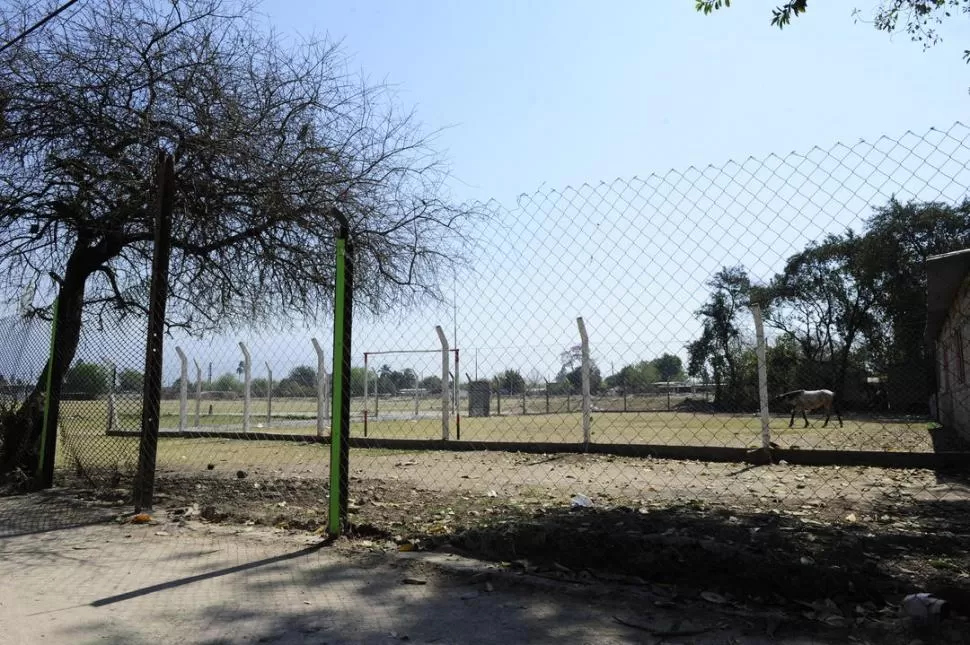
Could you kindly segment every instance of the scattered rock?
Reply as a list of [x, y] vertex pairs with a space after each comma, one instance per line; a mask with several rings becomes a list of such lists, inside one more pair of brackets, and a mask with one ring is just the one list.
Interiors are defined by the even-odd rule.
[[211, 522], [221, 522], [228, 518], [228, 514], [223, 512], [218, 511], [213, 505], [207, 505], [201, 509], [200, 516], [205, 520]]
[[414, 585], [423, 585], [427, 584], [427, 580], [421, 578], [411, 577], [407, 577], [401, 580], [403, 584]]

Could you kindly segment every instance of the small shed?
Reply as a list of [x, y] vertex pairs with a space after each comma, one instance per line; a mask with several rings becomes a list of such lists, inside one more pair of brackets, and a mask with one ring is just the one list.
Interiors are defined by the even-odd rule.
[[490, 416], [490, 405], [491, 385], [489, 381], [485, 380], [471, 381], [468, 384], [468, 417], [486, 417]]
[[970, 384], [967, 379], [966, 358], [970, 349], [967, 344], [970, 339], [970, 248], [959, 251], [930, 257], [926, 260], [927, 282], [927, 322], [925, 338], [934, 360], [936, 385], [934, 399], [937, 419], [947, 428], [952, 430], [963, 439], [970, 441]]

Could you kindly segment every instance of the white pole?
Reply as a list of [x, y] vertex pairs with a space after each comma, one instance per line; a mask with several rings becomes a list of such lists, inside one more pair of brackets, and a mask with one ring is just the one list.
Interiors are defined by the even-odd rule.
[[115, 393], [117, 381], [117, 368], [114, 362], [107, 358], [103, 358], [108, 367], [110, 375], [110, 384], [107, 403], [108, 407], [107, 430], [108, 434], [117, 428], [117, 416], [116, 397]]
[[767, 452], [770, 448], [770, 434], [766, 366], [766, 351], [761, 306], [753, 303], [750, 307], [754, 316], [757, 344], [756, 351], [758, 366], [760, 413], [762, 430], [762, 447]]
[[187, 408], [188, 386], [188, 363], [186, 355], [180, 347], [176, 347], [176, 352], [180, 361], [180, 381], [179, 404], [179, 421], [178, 428], [179, 432], [183, 432], [187, 424]]
[[196, 386], [195, 415], [195, 426], [196, 428], [200, 427], [200, 414], [201, 406], [202, 384], [202, 370], [197, 360], [193, 359], [196, 368], [197, 378]]
[[238, 342], [244, 357], [244, 398], [243, 421], [243, 433], [249, 432], [251, 397], [251, 357], [247, 347], [243, 342]]
[[451, 393], [445, 384], [448, 382], [449, 369], [449, 348], [447, 339], [443, 331], [442, 327], [439, 325], [435, 328], [442, 346], [442, 439], [444, 441], [449, 441], [449, 418]]
[[578, 317], [577, 322], [581, 339], [581, 352], [582, 360], [581, 364], [582, 382], [582, 399], [583, 431], [584, 443], [589, 444], [591, 436], [591, 409], [590, 386], [590, 373], [589, 344], [588, 337], [584, 322], [582, 317]]
[[369, 408], [368, 391], [368, 355], [365, 351], [364, 356], [364, 363], [363, 386], [363, 401], [364, 413], [367, 414]]
[[414, 385], [414, 415], [416, 419], [419, 415], [419, 401], [418, 390], [419, 378], [417, 372], [415, 372]]
[[324, 436], [325, 422], [327, 415], [327, 381], [326, 362], [324, 352], [317, 339], [312, 338], [311, 341], [318, 357], [317, 378], [317, 436]]
[[268, 362], [266, 362], [267, 375], [267, 402], [266, 425], [267, 429], [271, 426], [272, 410], [273, 375], [271, 368]]

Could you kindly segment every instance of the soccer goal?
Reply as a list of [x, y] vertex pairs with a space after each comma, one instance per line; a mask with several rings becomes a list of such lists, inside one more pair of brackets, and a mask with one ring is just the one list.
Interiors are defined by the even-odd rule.
[[[460, 440], [459, 348], [450, 348], [442, 328], [438, 325], [437, 332], [442, 346], [437, 349], [405, 350], [381, 350], [364, 352], [363, 387], [363, 409], [364, 437], [368, 436], [368, 419], [416, 418], [435, 416], [440, 412], [441, 424], [441, 440], [450, 440], [450, 420], [453, 413], [455, 421], [456, 438]], [[440, 404], [429, 404], [428, 395], [433, 395], [440, 387]], [[389, 363], [407, 365], [402, 371], [392, 369]], [[372, 373], [373, 365], [378, 362], [383, 364], [381, 371]], [[434, 355], [440, 356], [440, 365], [435, 365]], [[451, 354], [454, 358], [454, 369], [451, 364]], [[383, 382], [387, 391], [381, 392]], [[381, 399], [382, 393], [385, 398], [383, 405]]]

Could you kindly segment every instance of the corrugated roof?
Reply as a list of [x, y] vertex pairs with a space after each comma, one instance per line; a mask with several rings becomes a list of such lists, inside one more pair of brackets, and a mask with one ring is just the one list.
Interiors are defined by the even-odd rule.
[[964, 280], [970, 273], [970, 248], [959, 251], [928, 257], [926, 261], [927, 283], [927, 323], [925, 339], [928, 344], [932, 344], [936, 339], [942, 327], [948, 312]]

